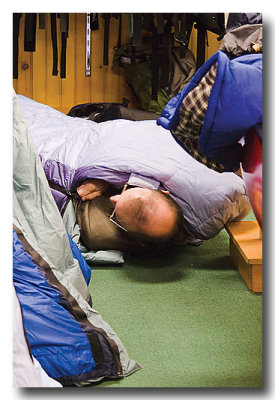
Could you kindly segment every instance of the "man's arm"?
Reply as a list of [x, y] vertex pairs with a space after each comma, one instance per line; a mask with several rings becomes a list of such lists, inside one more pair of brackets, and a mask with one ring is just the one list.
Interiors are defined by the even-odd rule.
[[82, 201], [88, 200], [92, 200], [92, 199], [101, 195], [108, 189], [109, 185], [108, 183], [102, 180], [98, 179], [89, 179], [77, 188], [77, 192], [80, 197]]

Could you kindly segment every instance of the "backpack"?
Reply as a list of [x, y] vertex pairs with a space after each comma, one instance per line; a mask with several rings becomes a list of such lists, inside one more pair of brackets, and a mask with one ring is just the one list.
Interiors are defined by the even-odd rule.
[[77, 117], [86, 119], [91, 120], [98, 123], [108, 121], [110, 120], [123, 119], [135, 121], [148, 120], [156, 120], [160, 115], [149, 112], [128, 107], [129, 100], [124, 97], [121, 103], [92, 103], [78, 104], [71, 108], [67, 115], [73, 117]]
[[185, 57], [180, 59], [180, 48], [175, 46], [171, 50], [171, 55], [168, 60], [169, 64], [169, 75], [167, 80], [162, 85], [161, 72], [157, 85], [157, 94], [154, 99], [153, 93], [152, 70], [151, 59], [152, 61], [152, 44], [150, 38], [144, 38], [142, 45], [135, 48], [135, 63], [131, 62], [131, 57], [132, 45], [123, 46], [116, 51], [114, 58], [114, 64], [123, 67], [125, 79], [135, 95], [142, 109], [153, 113], [160, 114], [167, 102], [185, 87], [191, 80], [196, 70], [196, 65], [193, 53], [188, 49], [185, 50]]
[[[149, 111], [160, 114], [166, 103], [188, 84], [196, 71], [205, 61], [205, 46], [207, 42], [207, 31], [211, 31], [220, 36], [216, 40], [221, 40], [225, 33], [224, 18], [224, 13], [158, 13], [154, 14], [148, 13], [143, 14], [135, 13], [129, 15], [129, 30], [131, 41], [129, 45], [118, 48], [114, 57], [114, 64], [123, 67], [126, 80], [132, 89], [143, 110]], [[193, 26], [197, 31], [197, 62], [188, 47], [191, 33]]]

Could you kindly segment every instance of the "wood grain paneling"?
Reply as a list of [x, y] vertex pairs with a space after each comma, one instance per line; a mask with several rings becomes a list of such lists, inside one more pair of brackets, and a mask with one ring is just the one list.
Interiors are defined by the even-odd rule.
[[[109, 66], [103, 66], [104, 20], [99, 13], [99, 30], [91, 32], [91, 77], [85, 76], [85, 48], [86, 14], [82, 13], [69, 13], [69, 35], [67, 41], [66, 74], [66, 78], [60, 78], [61, 35], [60, 30], [60, 18], [57, 19], [58, 65], [58, 76], [52, 76], [52, 70], [53, 58], [51, 37], [50, 14], [46, 13], [45, 30], [37, 27], [36, 38], [36, 52], [24, 52], [24, 28], [25, 14], [23, 14], [20, 22], [18, 68], [18, 79], [13, 79], [13, 85], [16, 92], [53, 107], [66, 113], [76, 104], [91, 102], [121, 102], [123, 97], [129, 98], [131, 107], [138, 107], [138, 103], [129, 87], [125, 81], [122, 68], [113, 66], [112, 62], [118, 38], [119, 20], [111, 18], [110, 23], [109, 46]], [[216, 41], [217, 35], [208, 32], [209, 47], [206, 47], [206, 60], [219, 48], [220, 42]], [[122, 44], [130, 43], [128, 14], [122, 14]], [[190, 40], [190, 48], [196, 56], [196, 44], [197, 30], [193, 29]]]

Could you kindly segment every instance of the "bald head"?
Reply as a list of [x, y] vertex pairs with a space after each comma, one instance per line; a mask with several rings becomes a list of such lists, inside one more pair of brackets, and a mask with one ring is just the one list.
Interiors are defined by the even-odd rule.
[[118, 221], [129, 232], [136, 236], [144, 239], [148, 241], [168, 241], [175, 233], [179, 224], [179, 219], [182, 219], [182, 212], [180, 208], [169, 195], [159, 191], [138, 187], [136, 188], [129, 189], [120, 195], [111, 197], [110, 199], [115, 205], [115, 214]]

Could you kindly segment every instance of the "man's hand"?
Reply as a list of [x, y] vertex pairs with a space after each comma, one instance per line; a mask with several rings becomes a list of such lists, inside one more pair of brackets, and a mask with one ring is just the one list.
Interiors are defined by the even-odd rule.
[[94, 198], [99, 196], [105, 192], [109, 186], [108, 183], [102, 180], [98, 179], [90, 179], [85, 182], [77, 188], [77, 192], [80, 197], [82, 201], [88, 200], [92, 200]]

